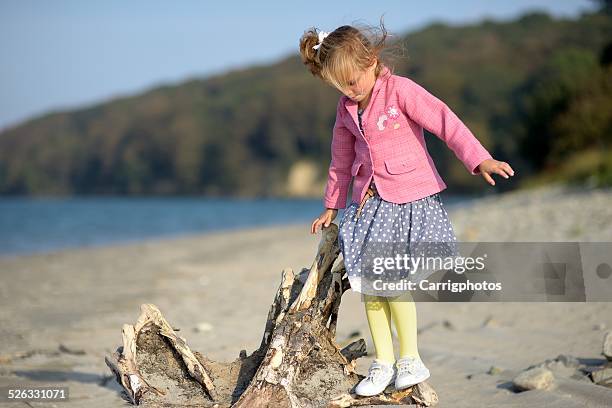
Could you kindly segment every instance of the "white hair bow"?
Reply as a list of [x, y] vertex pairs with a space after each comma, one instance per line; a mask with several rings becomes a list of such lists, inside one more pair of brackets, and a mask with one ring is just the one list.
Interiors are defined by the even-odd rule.
[[320, 31], [318, 35], [318, 44], [312, 47], [312, 48], [316, 50], [319, 49], [325, 37], [327, 37], [330, 33], [324, 31]]

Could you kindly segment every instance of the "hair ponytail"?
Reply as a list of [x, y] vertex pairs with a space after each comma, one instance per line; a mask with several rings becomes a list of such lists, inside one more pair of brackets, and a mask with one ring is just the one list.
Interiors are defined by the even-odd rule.
[[319, 53], [322, 49], [323, 45], [317, 49], [312, 48], [318, 44], [319, 30], [313, 27], [304, 33], [300, 40], [300, 53], [303, 63], [314, 76], [320, 76], [321, 70], [321, 62], [319, 58]]

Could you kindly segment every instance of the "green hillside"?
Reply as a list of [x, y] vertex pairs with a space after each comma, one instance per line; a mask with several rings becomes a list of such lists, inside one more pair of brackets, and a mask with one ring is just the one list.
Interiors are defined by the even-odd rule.
[[[279, 62], [158, 88], [131, 97], [121, 98], [78, 110], [50, 113], [0, 133], [0, 194], [194, 194], [250, 196], [322, 195], [330, 158], [331, 133], [339, 93], [311, 76], [295, 54]], [[408, 55], [395, 63], [395, 73], [413, 78], [452, 108], [497, 159], [510, 161], [517, 173], [510, 183], [498, 182], [499, 190], [558, 179], [612, 185], [612, 159], [609, 148], [612, 131], [612, 88], [609, 56], [612, 37], [612, 20], [607, 14], [586, 14], [574, 20], [554, 19], [545, 14], [532, 13], [510, 22], [484, 21], [478, 24], [458, 27], [438, 23], [400, 37]], [[436, 136], [428, 135], [428, 146], [451, 192], [481, 191], [486, 187], [482, 178], [470, 176], [448, 148]]]

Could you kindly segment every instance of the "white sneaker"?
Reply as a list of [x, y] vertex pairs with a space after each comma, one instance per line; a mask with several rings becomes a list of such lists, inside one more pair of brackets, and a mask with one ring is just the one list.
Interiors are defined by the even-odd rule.
[[376, 395], [384, 391], [388, 385], [394, 381], [396, 374], [394, 364], [376, 359], [372, 363], [369, 369], [368, 374], [355, 388], [355, 394], [362, 396], [371, 396]]
[[397, 373], [395, 381], [395, 388], [398, 390], [406, 388], [419, 383], [430, 377], [430, 371], [424, 364], [420, 358], [408, 356], [396, 361]]

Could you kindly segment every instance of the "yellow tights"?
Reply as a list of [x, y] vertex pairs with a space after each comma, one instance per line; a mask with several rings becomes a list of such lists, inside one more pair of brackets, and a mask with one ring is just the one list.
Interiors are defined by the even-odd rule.
[[409, 291], [405, 291], [401, 295], [394, 297], [385, 297], [363, 294], [367, 318], [373, 341], [376, 352], [376, 358], [387, 362], [394, 363], [395, 359], [392, 340], [391, 321], [395, 324], [400, 346], [400, 358], [408, 356], [420, 357], [417, 347], [417, 329], [416, 306], [412, 297]]

